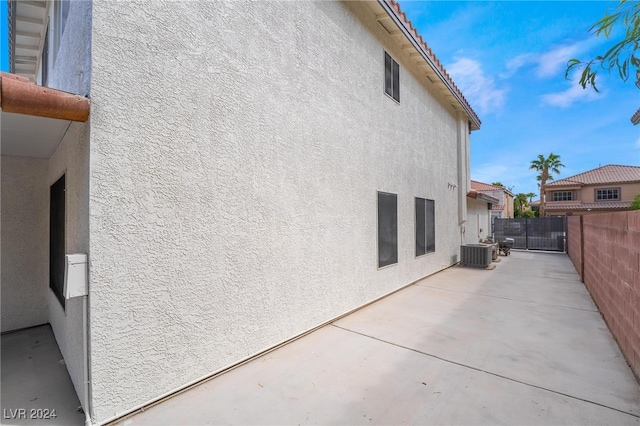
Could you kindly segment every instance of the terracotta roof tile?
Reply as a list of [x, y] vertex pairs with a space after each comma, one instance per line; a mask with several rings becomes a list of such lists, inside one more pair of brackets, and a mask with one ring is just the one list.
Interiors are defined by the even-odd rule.
[[635, 125], [640, 123], [640, 107], [634, 114], [631, 118], [632, 123]]
[[505, 210], [505, 206], [504, 204], [502, 205], [492, 205], [492, 210]]
[[636, 166], [612, 165], [606, 165], [595, 169], [549, 183], [545, 187], [550, 187], [603, 184], [633, 182], [640, 182], [640, 167]]
[[471, 181], [471, 188], [478, 191], [489, 191], [502, 190], [505, 188], [503, 188], [488, 184], [472, 180]]
[[455, 83], [442, 64], [420, 35], [412, 24], [410, 20], [407, 19], [405, 12], [402, 11], [398, 3], [394, 0], [384, 0], [395, 10], [396, 14], [402, 21], [406, 25], [407, 29], [411, 32], [424, 50], [431, 61], [435, 64], [439, 71], [444, 77], [446, 83], [451, 86], [463, 104], [463, 107], [468, 110], [471, 115], [473, 120], [480, 124], [481, 122], [479, 118]]
[[548, 203], [546, 206], [546, 210], [582, 210], [591, 209], [595, 210], [604, 209], [628, 209], [631, 205], [632, 201], [608, 201], [604, 202], [584, 203], [559, 204], [555, 203]]

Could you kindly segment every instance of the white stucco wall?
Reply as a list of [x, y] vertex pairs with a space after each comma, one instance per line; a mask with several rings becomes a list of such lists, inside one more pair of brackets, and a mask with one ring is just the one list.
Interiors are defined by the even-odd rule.
[[[89, 253], [89, 152], [88, 141], [89, 123], [72, 123], [61, 143], [49, 160], [46, 180], [47, 196], [50, 186], [64, 174], [66, 187], [65, 196], [65, 237], [66, 253]], [[84, 375], [83, 353], [82, 302], [81, 298], [66, 300], [66, 309], [56, 297], [52, 290], [48, 288], [48, 315], [54, 334], [80, 401], [84, 401], [83, 379]], [[48, 236], [46, 240], [48, 257]]]
[[466, 243], [478, 243], [480, 239], [485, 239], [489, 236], [491, 236], [491, 210], [488, 210], [487, 206], [487, 202], [479, 200], [471, 199], [467, 198], [467, 214], [466, 239]]
[[[102, 421], [282, 341], [457, 261], [461, 235], [458, 205], [460, 188], [447, 184], [458, 182], [458, 134], [465, 125], [447, 103], [435, 99], [432, 86], [364, 4], [277, 2], [132, 2], [126, 7], [112, 1], [93, 1], [93, 38], [90, 190], [92, 389], [96, 418]], [[399, 264], [377, 270], [377, 191], [398, 193]], [[414, 255], [414, 196], [436, 200], [436, 252], [416, 259]], [[401, 101], [399, 105], [384, 93], [384, 48], [401, 64]], [[469, 150], [466, 129], [463, 148]]]
[[48, 189], [44, 184], [47, 172], [47, 160], [20, 157], [0, 156], [1, 180], [1, 225], [1, 328], [2, 332], [48, 323], [47, 300], [49, 281], [49, 250], [47, 245], [49, 228], [48, 201], [49, 196]]

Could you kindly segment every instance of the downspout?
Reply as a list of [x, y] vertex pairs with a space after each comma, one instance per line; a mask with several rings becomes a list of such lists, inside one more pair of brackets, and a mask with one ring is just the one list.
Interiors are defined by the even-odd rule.
[[90, 403], [91, 399], [89, 394], [90, 390], [90, 377], [89, 362], [88, 339], [89, 341], [88, 332], [88, 295], [83, 295], [83, 339], [84, 383], [84, 402], [85, 426], [93, 426], [94, 424], [91, 417], [91, 411]]
[[466, 202], [466, 197], [468, 190], [468, 183], [469, 179], [468, 170], [468, 162], [467, 135], [466, 121], [460, 112], [457, 116], [457, 122], [456, 126], [457, 134], [457, 153], [458, 207], [458, 220], [460, 228], [460, 244], [465, 244], [465, 224], [467, 219]]

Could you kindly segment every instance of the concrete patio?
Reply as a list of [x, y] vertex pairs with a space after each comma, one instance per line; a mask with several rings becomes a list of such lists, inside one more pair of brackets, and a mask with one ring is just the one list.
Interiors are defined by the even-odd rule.
[[123, 425], [224, 424], [617, 424], [640, 424], [640, 387], [565, 253], [513, 252], [491, 271], [455, 267], [434, 275], [257, 359], [122, 420]]

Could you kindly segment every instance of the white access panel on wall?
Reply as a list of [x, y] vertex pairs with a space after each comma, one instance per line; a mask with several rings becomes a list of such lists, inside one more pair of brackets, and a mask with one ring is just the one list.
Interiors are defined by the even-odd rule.
[[88, 292], [87, 265], [87, 254], [81, 253], [79, 254], [67, 254], [65, 257], [64, 292], [65, 299], [69, 299], [82, 296], [86, 296]]

